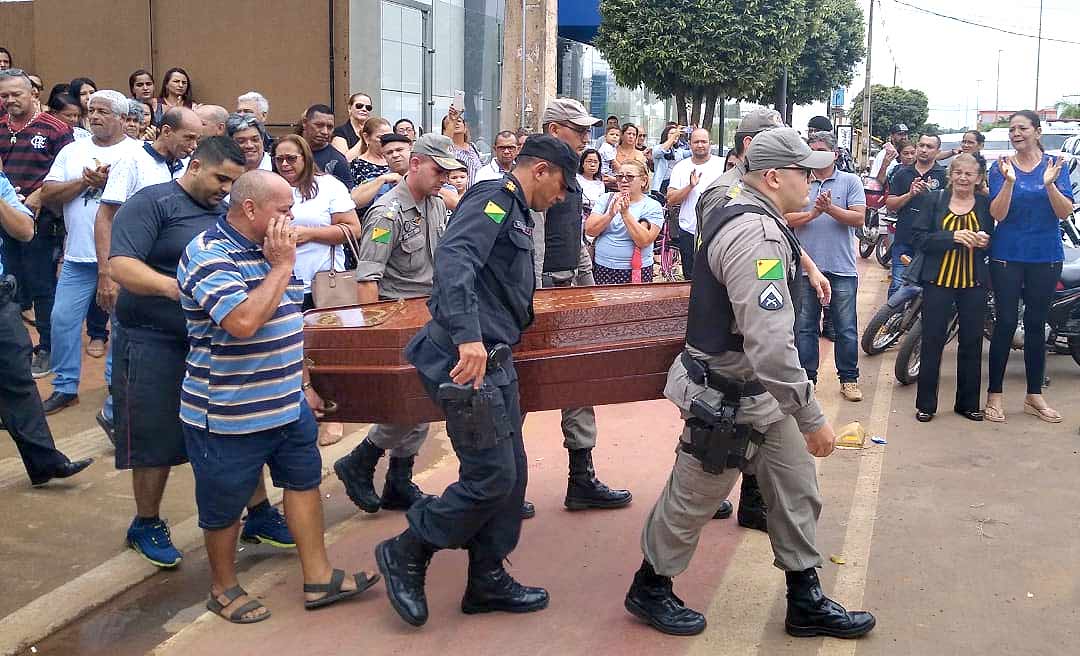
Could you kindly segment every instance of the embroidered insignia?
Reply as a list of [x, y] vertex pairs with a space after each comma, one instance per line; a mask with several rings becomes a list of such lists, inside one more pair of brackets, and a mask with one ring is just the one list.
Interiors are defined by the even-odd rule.
[[374, 243], [385, 244], [389, 244], [391, 240], [391, 231], [384, 228], [374, 227], [372, 234], [372, 240]]
[[775, 285], [771, 283], [764, 289], [759, 296], [759, 307], [765, 310], [770, 311], [780, 310], [784, 305], [784, 298]]
[[501, 224], [506, 216], [506, 211], [502, 208], [492, 201], [489, 201], [484, 209], [484, 214], [488, 216], [491, 220], [497, 224]]
[[783, 268], [780, 259], [756, 259], [756, 269], [757, 279], [762, 280], [783, 280]]
[[517, 189], [516, 185], [511, 181], [507, 180], [505, 184], [505, 188], [512, 193], [516, 193]]
[[738, 197], [742, 190], [742, 186], [740, 182], [736, 182], [730, 186], [727, 194], [727, 198], [734, 199]]
[[528, 226], [525, 222], [516, 219], [513, 223], [513, 228], [531, 237], [533, 234], [533, 228]]

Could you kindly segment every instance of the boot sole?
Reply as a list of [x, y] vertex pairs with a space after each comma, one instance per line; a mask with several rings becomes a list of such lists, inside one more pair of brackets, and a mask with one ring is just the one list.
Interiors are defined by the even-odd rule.
[[336, 476], [343, 485], [347, 495], [352, 503], [365, 512], [373, 514], [378, 512], [382, 505], [371, 506], [363, 504], [353, 497], [350, 491], [348, 481], [348, 472], [345, 467], [340, 461], [334, 463], [333, 468]]
[[564, 499], [564, 505], [567, 510], [574, 511], [594, 509], [615, 509], [628, 506], [632, 501], [632, 496], [624, 500], [614, 501], [578, 500]]
[[837, 630], [819, 627], [811, 627], [797, 626], [785, 623], [785, 629], [788, 634], [794, 637], [811, 637], [824, 636], [845, 639], [851, 639], [858, 638], [870, 632], [876, 625], [876, 618], [866, 627], [857, 629], [841, 630]]
[[624, 601], [624, 606], [627, 611], [660, 632], [668, 635], [683, 636], [688, 636], [697, 635], [703, 632], [708, 624], [704, 623], [700, 628], [686, 629], [675, 629], [662, 624], [658, 622], [634, 601], [628, 597]]
[[389, 600], [396, 613], [400, 616], [402, 620], [411, 625], [416, 627], [420, 627], [426, 623], [426, 618], [420, 619], [413, 617], [401, 606], [392, 592], [391, 577], [389, 572], [389, 568], [386, 562], [384, 552], [388, 548], [386, 543], [380, 543], [375, 550], [376, 563], [384, 581], [384, 586]]
[[544, 599], [542, 602], [528, 606], [512, 606], [508, 607], [498, 606], [489, 606], [469, 604], [463, 601], [461, 607], [462, 612], [466, 614], [478, 614], [492, 612], [525, 613], [534, 612], [545, 609], [549, 604], [549, 599]]

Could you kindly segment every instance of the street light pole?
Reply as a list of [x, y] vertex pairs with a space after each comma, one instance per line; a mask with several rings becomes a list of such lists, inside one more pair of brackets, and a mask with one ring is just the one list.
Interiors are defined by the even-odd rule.
[[998, 114], [1000, 110], [999, 102], [1000, 84], [1000, 66], [1002, 49], [998, 49], [997, 54], [997, 68], [995, 86], [995, 108], [994, 121], [998, 121]]
[[1035, 85], [1035, 105], [1033, 109], [1037, 114], [1039, 111], [1039, 80], [1041, 61], [1041, 41], [1043, 17], [1043, 0], [1040, 0], [1039, 7], [1039, 21], [1038, 25], [1037, 54]]
[[871, 70], [873, 24], [874, 2], [871, 0], [869, 10], [867, 40], [867, 51], [865, 69], [864, 92], [862, 112], [863, 134], [865, 139], [860, 158], [860, 167], [866, 168], [870, 150], [871, 141]]

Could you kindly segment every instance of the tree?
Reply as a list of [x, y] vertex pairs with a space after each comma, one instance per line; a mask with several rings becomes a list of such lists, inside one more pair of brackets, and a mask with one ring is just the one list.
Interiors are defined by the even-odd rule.
[[[784, 65], [790, 64], [803, 47], [808, 33], [803, 29], [809, 8], [818, 6], [821, 0], [600, 0], [601, 25], [594, 42], [609, 64], [619, 84], [629, 87], [644, 86], [658, 95], [675, 97], [680, 123], [711, 127], [718, 98], [749, 99], [759, 98]], [[687, 99], [692, 103], [691, 115], [687, 117]]]
[[[888, 138], [890, 127], [895, 124], [902, 123], [908, 126], [911, 132], [920, 132], [928, 117], [928, 99], [925, 93], [919, 90], [880, 85], [873, 85], [871, 89], [871, 134], [883, 140]], [[851, 119], [852, 125], [862, 126], [863, 91], [860, 91], [853, 100]]]
[[855, 65], [865, 57], [865, 37], [864, 16], [857, 0], [824, 0], [820, 10], [810, 17], [811, 23], [810, 35], [799, 55], [789, 67], [786, 100], [786, 107], [780, 107], [779, 87], [782, 83], [782, 73], [759, 100], [760, 104], [773, 104], [789, 118], [795, 105], [803, 105], [819, 101], [828, 102], [834, 88], [847, 86], [852, 81]]
[[1056, 104], [1056, 108], [1060, 119], [1080, 119], [1080, 103], [1072, 103], [1063, 101]]

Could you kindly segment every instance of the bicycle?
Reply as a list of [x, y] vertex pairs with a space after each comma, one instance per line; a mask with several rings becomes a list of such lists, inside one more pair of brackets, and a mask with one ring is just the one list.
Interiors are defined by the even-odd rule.
[[678, 224], [679, 206], [665, 208], [665, 219], [663, 227], [654, 244], [654, 267], [658, 267], [659, 271], [653, 274], [666, 282], [680, 282], [684, 280], [682, 272], [681, 252], [678, 247], [677, 238], [671, 235], [678, 235]]

